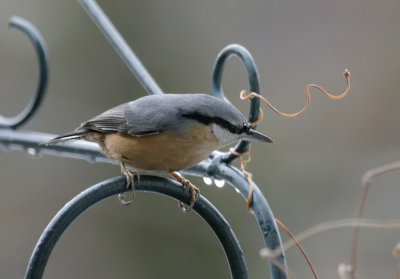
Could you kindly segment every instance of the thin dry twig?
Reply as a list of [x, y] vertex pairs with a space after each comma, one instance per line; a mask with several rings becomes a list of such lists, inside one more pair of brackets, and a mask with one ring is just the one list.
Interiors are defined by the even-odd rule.
[[[252, 173], [251, 173], [246, 170], [247, 166], [247, 165], [251, 160], [251, 155], [250, 153], [251, 147], [250, 143], [248, 147], [248, 148], [245, 152], [241, 153], [236, 152], [233, 148], [230, 148], [230, 152], [234, 155], [239, 157], [240, 170], [242, 171], [248, 182], [250, 186], [249, 191], [247, 202], [247, 207], [250, 213], [251, 211], [252, 200], [253, 202], [254, 183], [252, 179]], [[243, 159], [243, 156], [246, 155], [247, 153], [247, 159]], [[259, 122], [260, 118], [259, 119], [255, 122]]]
[[315, 278], [318, 279], [319, 277], [309, 257], [304, 249], [300, 243], [290, 231], [279, 219], [275, 218], [276, 223], [282, 228], [295, 243], [298, 248], [301, 252], [306, 260]]
[[284, 265], [273, 252], [275, 251], [267, 248], [265, 248], [264, 255], [263, 253], [262, 257], [265, 258], [273, 264], [286, 275], [286, 277], [290, 279], [294, 279], [294, 275], [290, 268]]
[[[370, 170], [364, 174], [361, 183], [361, 188], [360, 199], [356, 214], [356, 218], [361, 218], [364, 210], [368, 191], [372, 182], [374, 177], [393, 171], [400, 170], [400, 162], [395, 162], [390, 164], [386, 165]], [[352, 246], [351, 251], [350, 264], [352, 268], [351, 276], [354, 279], [356, 270], [357, 262], [357, 253], [358, 247], [359, 231], [360, 227], [355, 226], [353, 232]]]
[[[377, 228], [400, 228], [400, 219], [388, 220], [376, 220], [368, 219], [350, 218], [348, 219], [343, 219], [326, 222], [317, 225], [295, 236], [295, 238], [299, 243], [319, 233], [330, 230], [338, 228], [349, 227]], [[273, 250], [266, 248], [261, 249], [260, 254], [263, 257], [278, 257], [282, 254], [283, 250], [287, 251], [294, 247], [297, 244], [291, 239], [284, 243], [282, 249], [280, 248]]]

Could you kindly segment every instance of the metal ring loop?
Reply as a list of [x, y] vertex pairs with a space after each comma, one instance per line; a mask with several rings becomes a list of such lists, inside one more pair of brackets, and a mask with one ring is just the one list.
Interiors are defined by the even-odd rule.
[[[117, 177], [99, 183], [87, 189], [75, 197], [62, 208], [50, 222], [42, 234], [36, 245], [27, 268], [25, 279], [41, 279], [49, 257], [56, 243], [64, 232], [77, 217], [94, 204], [104, 199], [126, 191], [126, 181], [124, 177]], [[229, 224], [215, 207], [206, 199], [201, 195], [199, 199], [195, 204], [193, 208], [209, 225], [217, 236], [223, 247], [228, 260], [231, 272], [232, 279], [247, 279], [248, 275], [244, 257], [238, 241]], [[182, 185], [177, 182], [163, 178], [143, 175], [139, 181], [135, 179], [135, 190], [138, 191], [160, 193], [182, 201], [186, 203], [190, 203], [190, 193]]]
[[48, 59], [46, 45], [44, 40], [41, 34], [31, 23], [24, 19], [13, 15], [9, 22], [10, 27], [14, 27], [24, 32], [30, 39], [33, 44], [35, 49], [38, 56], [39, 64], [39, 83], [35, 95], [31, 99], [27, 106], [17, 115], [13, 117], [5, 117], [0, 115], [0, 128], [6, 128], [17, 129], [31, 119], [38, 109], [43, 100], [45, 94], [48, 81]]
[[[225, 64], [228, 59], [233, 55], [238, 56], [246, 67], [248, 75], [250, 88], [250, 92], [260, 93], [259, 78], [257, 67], [253, 58], [248, 50], [242, 46], [237, 44], [231, 44], [221, 50], [217, 57], [213, 68], [212, 83], [212, 91], [214, 96], [227, 100], [223, 92], [222, 83], [222, 78]], [[250, 103], [249, 118], [248, 118], [250, 122], [254, 122], [258, 119], [259, 115], [260, 100], [257, 98], [253, 98]], [[249, 144], [247, 140], [242, 140], [235, 146], [234, 150], [238, 153], [242, 153], [246, 151]], [[225, 163], [229, 163], [233, 161], [237, 156], [231, 154], [224, 161]], [[253, 127], [255, 130], [256, 126]]]

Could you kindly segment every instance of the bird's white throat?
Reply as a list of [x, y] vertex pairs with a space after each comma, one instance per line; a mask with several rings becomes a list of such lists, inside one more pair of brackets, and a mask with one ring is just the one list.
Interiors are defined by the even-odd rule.
[[226, 129], [216, 124], [212, 124], [211, 127], [211, 129], [216, 138], [217, 138], [218, 142], [221, 147], [224, 146], [231, 144], [243, 138], [244, 138], [244, 134], [234, 134], [230, 132]]

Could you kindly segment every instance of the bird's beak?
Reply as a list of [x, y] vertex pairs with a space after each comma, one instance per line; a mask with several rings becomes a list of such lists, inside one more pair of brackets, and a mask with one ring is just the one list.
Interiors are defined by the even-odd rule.
[[254, 140], [258, 141], [263, 142], [273, 143], [273, 140], [269, 137], [261, 133], [256, 131], [257, 130], [250, 129], [248, 132], [247, 138], [250, 140]]

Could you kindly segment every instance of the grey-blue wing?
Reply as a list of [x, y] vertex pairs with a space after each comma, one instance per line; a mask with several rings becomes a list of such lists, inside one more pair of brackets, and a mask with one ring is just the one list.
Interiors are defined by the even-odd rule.
[[[101, 114], [81, 124], [81, 126], [76, 130], [84, 130], [95, 131], [103, 133], [116, 133], [129, 135], [136, 136], [142, 136], [151, 134], [155, 134], [156, 131], [152, 130], [139, 129], [137, 130], [132, 129], [128, 124], [125, 114], [125, 111], [129, 105], [129, 103], [125, 103], [118, 106], [108, 110]], [[136, 120], [139, 122], [141, 121], [140, 117]]]

